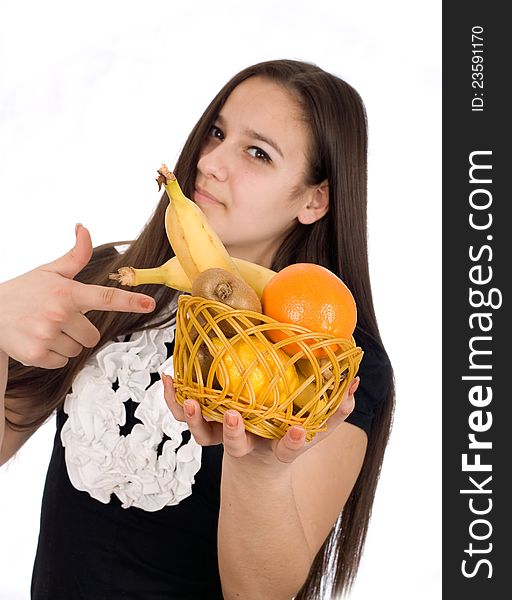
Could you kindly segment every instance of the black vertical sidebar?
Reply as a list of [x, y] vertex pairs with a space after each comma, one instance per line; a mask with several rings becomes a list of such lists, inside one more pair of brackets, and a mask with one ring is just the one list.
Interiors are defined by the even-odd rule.
[[512, 264], [512, 219], [509, 215], [512, 202], [512, 153], [509, 147], [512, 131], [510, 115], [511, 102], [507, 91], [511, 71], [510, 26], [504, 12], [505, 2], [443, 2], [443, 339], [442, 343], [443, 393], [443, 598], [459, 597], [468, 600], [510, 598], [509, 579], [512, 575], [512, 502], [509, 490], [512, 477], [512, 326], [510, 315]]

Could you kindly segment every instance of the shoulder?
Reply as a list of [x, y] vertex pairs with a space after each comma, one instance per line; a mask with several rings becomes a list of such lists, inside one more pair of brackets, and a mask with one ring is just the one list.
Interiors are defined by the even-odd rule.
[[357, 328], [354, 337], [357, 345], [361, 347], [364, 353], [363, 359], [360, 365], [359, 372], [360, 376], [364, 375], [367, 381], [367, 384], [371, 386], [375, 394], [380, 395], [387, 392], [392, 374], [392, 368], [390, 359], [382, 344], [369, 334]]
[[389, 390], [392, 383], [393, 373], [390, 358], [381, 343], [368, 333], [358, 328], [354, 335], [355, 342], [362, 348], [364, 354], [359, 369], [358, 374], [360, 381], [356, 396], [356, 407], [352, 414], [347, 418], [348, 422], [360, 427], [368, 434], [370, 431], [374, 416], [379, 408], [386, 402]]

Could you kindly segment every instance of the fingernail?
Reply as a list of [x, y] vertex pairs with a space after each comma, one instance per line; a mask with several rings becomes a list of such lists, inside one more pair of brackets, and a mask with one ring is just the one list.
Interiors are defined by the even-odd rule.
[[140, 303], [141, 307], [145, 310], [153, 310], [155, 307], [155, 302], [154, 300], [149, 298], [145, 298], [140, 301]]
[[302, 437], [303, 439], [304, 430], [300, 428], [296, 427], [292, 427], [289, 431], [290, 436], [292, 440], [296, 442], [301, 441]]
[[194, 416], [195, 412], [195, 407], [193, 403], [189, 400], [185, 400], [184, 403], [184, 409], [187, 416], [191, 418]]
[[352, 383], [349, 391], [349, 395], [354, 395], [359, 385], [360, 379], [359, 377], [356, 377]]
[[226, 425], [232, 428], [236, 427], [238, 423], [238, 417], [236, 413], [229, 411], [228, 410], [225, 414], [225, 421]]
[[75, 228], [75, 235], [77, 235], [80, 228], [83, 226], [82, 223], [76, 223]]

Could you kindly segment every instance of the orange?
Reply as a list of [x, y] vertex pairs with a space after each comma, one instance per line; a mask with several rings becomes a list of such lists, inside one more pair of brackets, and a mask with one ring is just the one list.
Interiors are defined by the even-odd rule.
[[[297, 263], [284, 268], [273, 277], [264, 288], [261, 300], [264, 314], [280, 322], [299, 325], [318, 333], [327, 333], [337, 337], [349, 339], [352, 335], [356, 325], [357, 317], [356, 303], [351, 292], [342, 280], [329, 270], [319, 265], [308, 263]], [[285, 339], [294, 334], [278, 330], [267, 331], [268, 337], [275, 343]], [[299, 345], [294, 342], [281, 348], [291, 355], [301, 350]], [[313, 351], [316, 357], [327, 356], [323, 349]], [[338, 346], [334, 344], [332, 348], [335, 352]]]
[[[268, 387], [269, 383], [278, 371], [278, 366], [274, 357], [269, 351], [265, 343], [253, 338], [250, 343], [244, 340], [239, 340], [232, 343], [232, 347], [241, 364], [241, 370], [233, 358], [227, 351], [221, 360], [228, 374], [229, 380], [224, 382], [225, 376], [222, 369], [218, 367], [216, 374], [220, 384], [223, 388], [227, 387], [227, 391], [233, 393], [238, 388], [247, 369], [251, 367], [256, 359], [260, 357], [260, 361], [252, 367], [245, 384], [239, 394], [249, 400], [249, 387], [252, 387], [257, 400]], [[290, 393], [297, 389], [299, 382], [299, 378], [293, 363], [283, 372], [289, 387]], [[277, 382], [277, 388], [279, 400], [285, 399], [286, 391], [285, 382], [280, 378]], [[280, 349], [275, 349], [274, 352], [280, 364], [284, 366], [289, 357]], [[212, 338], [212, 342], [220, 351], [223, 347], [222, 342], [217, 338]], [[267, 396], [265, 404], [270, 406], [273, 402], [273, 393]], [[270, 374], [267, 374], [264, 363], [268, 365]]]

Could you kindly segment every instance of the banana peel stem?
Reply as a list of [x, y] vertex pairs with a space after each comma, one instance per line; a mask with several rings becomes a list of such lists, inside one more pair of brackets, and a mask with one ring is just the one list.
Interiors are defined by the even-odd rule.
[[126, 286], [135, 286], [136, 276], [135, 270], [131, 267], [120, 267], [117, 273], [109, 273], [109, 279], [117, 281]]
[[165, 164], [162, 164], [160, 168], [157, 172], [159, 174], [156, 180], [160, 190], [162, 185], [164, 185], [170, 201], [181, 202], [186, 199], [176, 177], [168, 168]]

